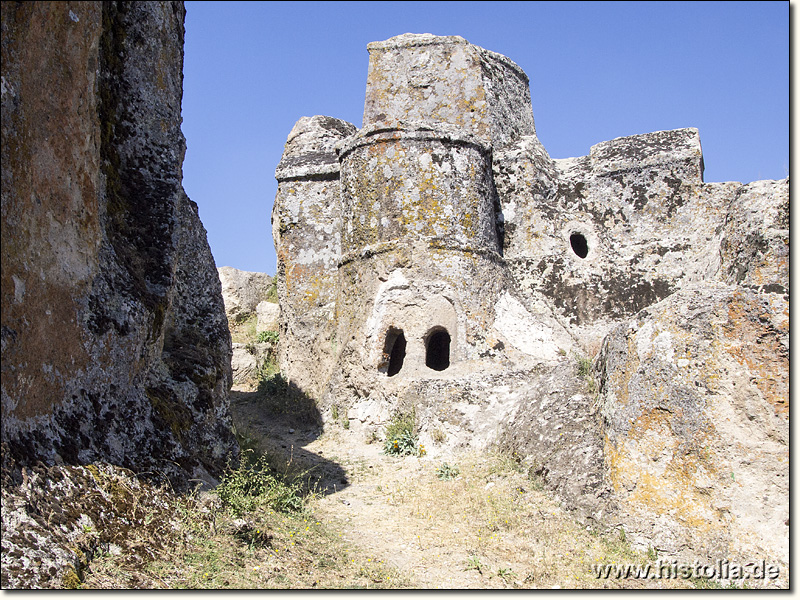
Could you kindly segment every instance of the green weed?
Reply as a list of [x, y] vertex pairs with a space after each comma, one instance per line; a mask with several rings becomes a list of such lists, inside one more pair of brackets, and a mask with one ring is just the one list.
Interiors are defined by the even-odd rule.
[[258, 343], [263, 343], [268, 342], [273, 344], [279, 342], [279, 333], [276, 331], [263, 331], [258, 333], [256, 339]]
[[450, 480], [456, 478], [460, 473], [460, 469], [455, 465], [450, 466], [447, 462], [443, 462], [436, 470], [437, 477], [441, 480]]
[[419, 455], [418, 437], [409, 431], [403, 431], [395, 436], [387, 438], [384, 444], [384, 452], [387, 454], [394, 454], [403, 456], [408, 455]]
[[592, 363], [591, 359], [584, 357], [579, 357], [578, 360], [578, 377], [585, 378], [591, 373]]
[[277, 278], [273, 278], [272, 282], [267, 290], [265, 299], [269, 302], [278, 303], [277, 280]]
[[384, 453], [404, 456], [406, 455], [421, 456], [427, 453], [423, 445], [419, 443], [415, 423], [415, 414], [413, 411], [409, 413], [396, 413], [387, 427], [385, 432]]
[[298, 482], [290, 482], [276, 475], [269, 464], [265, 453], [254, 460], [252, 449], [243, 451], [238, 468], [228, 470], [215, 490], [223, 504], [234, 516], [241, 516], [261, 508], [269, 508], [282, 512], [296, 512], [302, 510], [304, 503], [301, 487]]
[[465, 570], [477, 570], [482, 575], [487, 568], [482, 562], [478, 556], [472, 555], [468, 557], [466, 566]]
[[518, 578], [518, 575], [510, 568], [499, 568], [497, 574], [498, 576], [503, 579], [507, 582], [512, 581]]

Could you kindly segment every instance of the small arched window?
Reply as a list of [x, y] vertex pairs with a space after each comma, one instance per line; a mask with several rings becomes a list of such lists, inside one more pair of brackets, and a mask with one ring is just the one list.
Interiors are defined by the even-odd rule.
[[389, 377], [396, 375], [401, 371], [404, 362], [406, 351], [406, 340], [402, 330], [392, 327], [387, 331], [387, 335], [384, 347], [384, 356], [388, 358], [388, 363], [386, 367], [386, 372]]
[[442, 371], [446, 369], [450, 366], [450, 343], [451, 339], [449, 333], [443, 328], [436, 328], [427, 336], [426, 343], [426, 358], [425, 363], [427, 367], [437, 371]]

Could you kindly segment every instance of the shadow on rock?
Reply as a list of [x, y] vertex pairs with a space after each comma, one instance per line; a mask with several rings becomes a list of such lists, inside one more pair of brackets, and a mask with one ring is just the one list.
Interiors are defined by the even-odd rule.
[[269, 379], [261, 380], [256, 391], [231, 390], [230, 395], [230, 406], [236, 435], [243, 450], [250, 448], [258, 452], [265, 452], [276, 470], [286, 472], [303, 479], [309, 492], [327, 495], [343, 489], [349, 485], [345, 470], [338, 464], [304, 448], [323, 433], [322, 418], [314, 400], [278, 374]]

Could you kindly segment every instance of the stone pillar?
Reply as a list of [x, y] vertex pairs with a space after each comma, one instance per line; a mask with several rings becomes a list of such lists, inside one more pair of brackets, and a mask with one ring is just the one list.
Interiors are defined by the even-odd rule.
[[373, 128], [364, 130], [345, 145], [340, 155], [344, 191], [343, 220], [344, 251], [352, 255], [401, 243], [427, 240], [440, 246], [498, 252], [494, 208], [495, 195], [491, 169], [491, 149], [473, 136], [432, 129]]
[[[385, 383], [435, 375], [438, 371], [459, 372], [459, 364], [489, 354], [496, 343], [487, 332], [494, 319], [494, 307], [507, 283], [498, 230], [498, 201], [493, 179], [492, 152], [525, 136], [536, 136], [526, 74], [508, 58], [472, 45], [459, 37], [408, 34], [368, 45], [370, 56], [363, 130], [343, 143], [340, 153], [342, 194], [342, 252], [336, 308], [339, 340], [343, 349], [341, 364], [343, 374], [363, 381], [365, 390], [376, 385], [375, 377], [387, 377]], [[401, 333], [405, 351], [401, 368], [392, 348]]]
[[495, 210], [496, 196], [492, 179], [491, 148], [473, 136], [444, 129], [373, 127], [346, 141], [340, 153], [342, 193], [342, 247], [336, 317], [342, 343], [351, 345], [353, 353], [345, 353], [344, 369], [366, 370], [369, 379], [387, 373], [392, 350], [390, 342], [401, 331], [407, 343], [404, 363], [397, 380], [431, 376], [439, 369], [431, 366], [430, 349], [431, 337], [442, 331], [450, 338], [448, 364], [473, 359], [490, 348], [484, 343], [485, 331], [505, 279], [497, 236]]
[[282, 372], [305, 392], [316, 395], [325, 380], [332, 364], [331, 355], [335, 349], [331, 343], [332, 321], [336, 296], [336, 273], [341, 252], [339, 164], [336, 153], [336, 143], [357, 131], [353, 125], [329, 116], [301, 117], [288, 137], [283, 156], [276, 170], [279, 185], [272, 216], [273, 235], [278, 259], [277, 284], [281, 308], [279, 356]]

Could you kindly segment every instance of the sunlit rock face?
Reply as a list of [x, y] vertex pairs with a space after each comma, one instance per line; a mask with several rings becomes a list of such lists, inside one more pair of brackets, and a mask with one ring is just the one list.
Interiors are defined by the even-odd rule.
[[629, 533], [642, 541], [658, 539], [659, 547], [674, 553], [688, 547], [722, 557], [732, 552], [744, 556], [767, 556], [788, 566], [789, 427], [788, 416], [788, 351], [781, 339], [786, 333], [769, 321], [770, 300], [746, 287], [709, 282], [687, 286], [620, 325], [606, 337], [598, 363], [601, 381], [600, 410], [604, 424], [607, 477], [629, 516], [626, 522]]
[[195, 204], [187, 198], [181, 184], [185, 142], [180, 129], [181, 115], [184, 7], [181, 2], [38, 2], [2, 4], [2, 433], [4, 470], [19, 478], [21, 468], [43, 460], [46, 464], [85, 464], [100, 461], [168, 477], [178, 488], [190, 478], [213, 483], [236, 445], [230, 429], [227, 394], [230, 386], [230, 341], [217, 272]]
[[265, 273], [245, 271], [226, 266], [217, 269], [222, 289], [222, 293], [227, 319], [231, 325], [243, 322], [257, 314], [259, 304], [267, 299], [274, 278]]
[[[788, 561], [788, 530], [782, 525], [788, 500], [788, 181], [705, 183], [699, 132], [690, 128], [636, 135], [596, 144], [585, 157], [552, 159], [536, 137], [527, 76], [511, 60], [453, 37], [408, 34], [368, 45], [370, 57], [363, 128], [326, 117], [302, 117], [290, 135], [276, 175], [280, 183], [273, 214], [273, 233], [278, 254], [282, 370], [294, 384], [318, 399], [327, 415], [347, 409], [352, 429], [378, 434], [393, 411], [415, 409], [422, 439], [430, 449], [435, 438], [446, 448], [501, 446], [512, 450], [584, 519], [602, 524], [623, 523], [637, 542], [668, 552], [710, 557], [745, 555]], [[739, 471], [746, 485], [725, 478]], [[755, 496], [770, 506], [765, 513]]]

